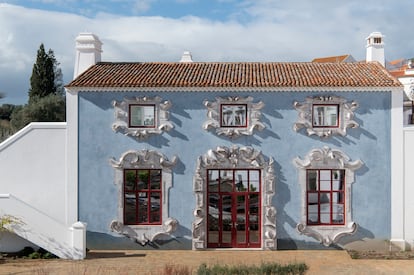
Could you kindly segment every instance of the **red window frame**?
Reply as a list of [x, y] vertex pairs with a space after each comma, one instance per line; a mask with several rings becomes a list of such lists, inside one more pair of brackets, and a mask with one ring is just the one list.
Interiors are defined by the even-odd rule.
[[[125, 169], [124, 172], [123, 201], [124, 224], [129, 225], [162, 225], [162, 169]], [[147, 173], [147, 180], [139, 175], [144, 175]], [[134, 178], [127, 178], [128, 173]], [[135, 205], [131, 208], [130, 204]]]
[[[338, 128], [340, 124], [340, 111], [339, 104], [314, 104], [313, 103], [311, 112], [312, 118], [312, 127], [315, 128]], [[336, 107], [337, 121], [336, 125], [315, 125], [315, 121], [314, 112], [315, 107], [320, 107], [318, 106], [323, 107], [335, 106]]]
[[[225, 168], [207, 169], [207, 217], [209, 217], [210, 211], [210, 207], [216, 207], [221, 214], [224, 210], [231, 212], [231, 220], [230, 224], [224, 222], [222, 215], [218, 214], [217, 225], [219, 233], [216, 241], [210, 240], [209, 233], [207, 233], [207, 246], [210, 248], [238, 247], [236, 248], [258, 248], [261, 244], [261, 191], [262, 185], [261, 176], [262, 170], [253, 168], [228, 169]], [[245, 197], [248, 201], [241, 202], [247, 210], [247, 217], [245, 226], [248, 228], [252, 227], [256, 227], [259, 234], [255, 240], [250, 236], [250, 230], [246, 230], [244, 241], [237, 240], [237, 225], [238, 213], [238, 197]], [[239, 182], [240, 179], [236, 178], [236, 174], [240, 171], [245, 172], [247, 177], [247, 188]], [[224, 241], [222, 234], [225, 227], [229, 230], [231, 226], [232, 237], [231, 241]], [[216, 171], [220, 178], [213, 180], [209, 177], [209, 171]], [[257, 204], [253, 204], [254, 208], [250, 208], [250, 199], [251, 195], [257, 197]], [[230, 199], [231, 202], [230, 209], [222, 203], [224, 198]], [[226, 172], [231, 174], [231, 181], [221, 176]], [[251, 174], [257, 172], [257, 181], [253, 181]], [[250, 220], [251, 215], [257, 217], [257, 221]], [[210, 198], [215, 198], [218, 200], [210, 201]], [[215, 182], [217, 184], [209, 184]], [[208, 220], [208, 226], [210, 221]]]
[[[345, 169], [306, 169], [306, 205], [307, 225], [344, 225], [346, 221], [345, 210], [346, 206], [345, 179]], [[330, 180], [322, 180], [320, 175], [322, 171], [326, 172], [329, 171], [330, 175]], [[314, 183], [311, 180], [310, 173], [315, 173], [318, 174]], [[322, 221], [321, 217], [323, 214], [325, 218], [329, 215], [329, 221], [327, 222]], [[335, 178], [334, 172], [340, 174], [339, 178]], [[341, 221], [334, 218], [334, 217], [343, 216]], [[311, 184], [315, 184], [315, 186], [310, 187]], [[329, 183], [329, 188], [325, 187]], [[338, 187], [334, 187], [336, 183]], [[326, 208], [328, 205], [328, 211]]]
[[[128, 107], [128, 127], [131, 128], [156, 128], [157, 115], [156, 110], [156, 105], [154, 104], [130, 104]], [[132, 125], [131, 120], [132, 119], [131, 112], [131, 108], [136, 106], [143, 107], [151, 106], [154, 110], [154, 114], [153, 117], [154, 121], [153, 125]]]
[[[220, 107], [220, 127], [227, 128], [246, 128], [248, 124], [248, 108], [247, 104], [221, 104]], [[224, 125], [223, 120], [223, 107], [227, 107], [225, 106], [244, 106], [245, 111], [244, 118], [244, 124], [240, 125]]]

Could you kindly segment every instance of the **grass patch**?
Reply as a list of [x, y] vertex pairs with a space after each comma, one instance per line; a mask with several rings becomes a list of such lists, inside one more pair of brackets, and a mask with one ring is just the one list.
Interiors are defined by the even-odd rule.
[[236, 266], [220, 265], [216, 265], [209, 267], [205, 264], [200, 265], [197, 271], [197, 275], [253, 275], [253, 274], [257, 275], [261, 274], [272, 275], [270, 274], [279, 275], [300, 275], [304, 274], [308, 268], [305, 263], [296, 263], [284, 265], [279, 264], [275, 263], [263, 263], [259, 266], [254, 265], [250, 266], [244, 265]]

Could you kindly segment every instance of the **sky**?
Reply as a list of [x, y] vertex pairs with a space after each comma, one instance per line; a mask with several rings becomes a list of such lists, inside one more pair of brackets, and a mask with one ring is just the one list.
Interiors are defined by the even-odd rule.
[[6, 96], [0, 100], [0, 104], [27, 104], [31, 73], [40, 44], [44, 44], [46, 50], [52, 49], [63, 73], [63, 79], [66, 84], [72, 80], [75, 54], [75, 37], [82, 32], [93, 32], [103, 43], [102, 61], [123, 61], [140, 62], [161, 61], [172, 62], [179, 61], [184, 51], [190, 51], [195, 62], [223, 61], [296, 62], [310, 62], [313, 58], [350, 54], [357, 60], [365, 60], [366, 36], [377, 30], [384, 35], [386, 61], [414, 57], [414, 37], [413, 32], [414, 0], [346, 0], [157, 0], [87, 0], [83, 1], [69, 0], [16, 0], [6, 1], [0, 0], [0, 92]]

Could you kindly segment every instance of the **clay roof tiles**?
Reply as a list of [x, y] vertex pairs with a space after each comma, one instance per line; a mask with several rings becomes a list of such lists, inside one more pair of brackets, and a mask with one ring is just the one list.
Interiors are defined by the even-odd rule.
[[186, 87], [190, 88], [205, 87], [242, 87], [261, 88], [284, 87], [397, 87], [401, 86], [400, 82], [389, 74], [380, 64], [375, 62], [331, 63], [295, 62], [266, 63], [252, 62], [221, 62], [167, 63], [156, 62], [144, 63], [117, 63], [101, 62], [91, 67], [65, 87], [88, 87], [92, 88], [123, 87], [135, 88], [140, 87]]

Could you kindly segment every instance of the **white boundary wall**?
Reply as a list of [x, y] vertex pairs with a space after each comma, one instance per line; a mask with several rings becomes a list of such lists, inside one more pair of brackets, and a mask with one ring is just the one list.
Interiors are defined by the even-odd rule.
[[414, 126], [404, 127], [404, 157], [403, 161], [404, 165], [404, 223], [404, 236], [406, 241], [408, 245], [408, 249], [414, 250], [414, 201], [413, 197], [414, 193]]

